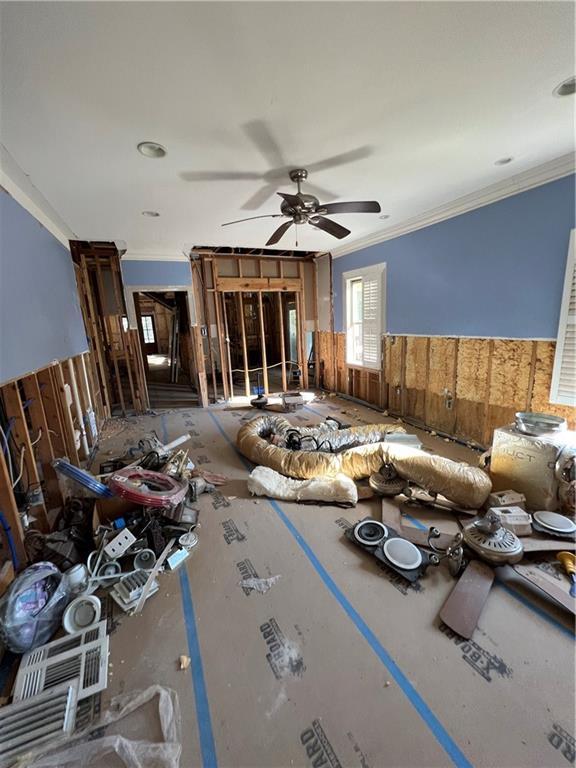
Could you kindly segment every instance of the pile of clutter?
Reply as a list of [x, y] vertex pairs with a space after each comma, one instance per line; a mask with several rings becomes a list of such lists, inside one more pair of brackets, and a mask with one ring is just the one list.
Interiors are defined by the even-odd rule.
[[[254, 420], [240, 429], [237, 442], [239, 449], [258, 465], [247, 479], [250, 493], [293, 501], [354, 507], [359, 499], [374, 495], [382, 497], [382, 521], [367, 516], [347, 530], [344, 537], [411, 584], [425, 576], [428, 569], [446, 563], [452, 576], [461, 578], [440, 612], [440, 619], [461, 636], [471, 638], [494, 578], [516, 584], [574, 616], [576, 612], [576, 434], [568, 431], [566, 421], [546, 414], [518, 413], [514, 424], [495, 430], [492, 450], [482, 456], [479, 468], [424, 452], [421, 445], [399, 425], [373, 425], [351, 428], [332, 419], [313, 427], [295, 427], [281, 417], [266, 416]], [[417, 508], [438, 512], [449, 530], [404, 525], [403, 513], [417, 514]], [[535, 565], [539, 559], [555, 557], [559, 573], [564, 573], [569, 583], [544, 578]]]
[[[153, 436], [143, 438], [129, 454], [103, 463], [98, 477], [59, 458], [54, 463], [66, 502], [49, 534], [31, 530], [24, 541], [32, 564], [18, 575], [0, 600], [0, 638], [7, 649], [22, 655], [14, 686], [13, 703], [0, 709], [0, 731], [4, 734], [3, 723], [21, 722], [23, 701], [27, 700], [26, 712], [40, 712], [40, 717], [0, 745], [0, 765], [8, 765], [19, 754], [60, 735], [73, 732], [77, 702], [104, 689], [107, 684], [108, 648], [107, 621], [102, 619], [102, 596], [108, 594], [124, 613], [138, 613], [158, 590], [160, 572], [174, 570], [187, 560], [197, 543], [198, 510], [195, 506], [198, 496], [227, 481], [224, 477], [196, 469], [186, 450], [178, 448], [191, 437], [186, 434], [166, 446]], [[42, 727], [42, 713], [53, 696], [60, 700], [58, 717], [47, 731]], [[62, 627], [66, 636], [52, 639]]]

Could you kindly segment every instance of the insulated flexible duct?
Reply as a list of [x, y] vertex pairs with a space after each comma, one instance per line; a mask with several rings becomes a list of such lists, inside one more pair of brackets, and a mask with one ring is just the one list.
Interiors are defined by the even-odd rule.
[[439, 456], [431, 455], [413, 447], [382, 441], [388, 431], [404, 431], [396, 425], [373, 425], [342, 430], [348, 440], [354, 435], [362, 442], [371, 434], [378, 441], [361, 445], [335, 454], [321, 452], [291, 451], [273, 444], [274, 435], [292, 427], [285, 418], [269, 415], [265, 415], [254, 419], [240, 428], [237, 437], [237, 446], [241, 453], [256, 464], [268, 466], [286, 476], [302, 479], [343, 474], [354, 479], [362, 479], [378, 471], [383, 463], [392, 463], [400, 476], [415, 483], [432, 493], [441, 494], [459, 506], [475, 509], [482, 505], [491, 491], [491, 481], [483, 470]]

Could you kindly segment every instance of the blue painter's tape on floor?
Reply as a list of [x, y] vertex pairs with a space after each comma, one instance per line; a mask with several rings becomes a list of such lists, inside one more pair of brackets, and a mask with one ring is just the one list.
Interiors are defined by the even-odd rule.
[[[292, 535], [330, 592], [367, 642], [376, 655], [387, 669], [440, 744], [458, 768], [471, 768], [471, 764], [466, 757], [390, 655], [373, 632], [338, 587], [317, 557], [312, 549], [275, 500], [267, 500]], [[228, 443], [233, 444], [213, 412], [209, 413], [219, 430]], [[246, 458], [242, 457], [244, 464], [248, 464]]]
[[205, 681], [199, 641], [196, 624], [191, 590], [187, 572], [185, 566], [181, 566], [179, 576], [189, 653], [191, 660], [190, 668], [192, 679], [195, 701], [203, 768], [218, 768], [212, 725]]

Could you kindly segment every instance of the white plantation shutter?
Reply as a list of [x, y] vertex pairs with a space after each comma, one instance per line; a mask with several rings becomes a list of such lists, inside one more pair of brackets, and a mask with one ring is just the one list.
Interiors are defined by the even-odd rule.
[[362, 340], [362, 351], [363, 365], [367, 367], [380, 368], [381, 342], [381, 274], [379, 270], [377, 273], [367, 273], [363, 278], [362, 284], [363, 292], [363, 317]]
[[[374, 266], [343, 273], [343, 290], [346, 301], [347, 364], [379, 369], [381, 365], [381, 337], [384, 330], [383, 326], [385, 293], [384, 284], [385, 264]], [[352, 286], [361, 281], [362, 306], [361, 317], [361, 332], [359, 326], [359, 318], [354, 316], [353, 301]]]
[[570, 239], [558, 333], [550, 397], [550, 402], [565, 405], [576, 406], [576, 240], [575, 231], [572, 230]]

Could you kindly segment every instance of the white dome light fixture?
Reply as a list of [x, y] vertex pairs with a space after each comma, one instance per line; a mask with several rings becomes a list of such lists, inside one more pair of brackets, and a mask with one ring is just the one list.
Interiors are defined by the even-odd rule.
[[138, 151], [144, 156], [148, 158], [156, 158], [156, 159], [165, 157], [168, 151], [160, 144], [156, 142], [152, 141], [141, 141], [137, 146]]

